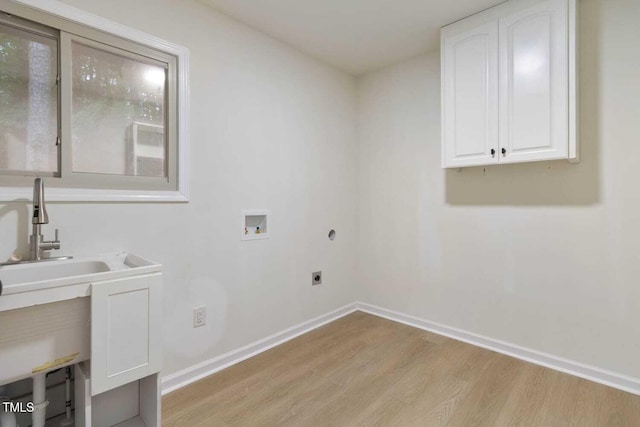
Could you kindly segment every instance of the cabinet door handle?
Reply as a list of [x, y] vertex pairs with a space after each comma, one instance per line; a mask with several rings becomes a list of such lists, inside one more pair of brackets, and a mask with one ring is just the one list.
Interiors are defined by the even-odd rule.
[[505, 156], [506, 156], [506, 150], [507, 149], [503, 148], [501, 150], [502, 155]]
[[495, 157], [495, 149], [491, 149], [491, 150], [490, 152], [492, 157]]

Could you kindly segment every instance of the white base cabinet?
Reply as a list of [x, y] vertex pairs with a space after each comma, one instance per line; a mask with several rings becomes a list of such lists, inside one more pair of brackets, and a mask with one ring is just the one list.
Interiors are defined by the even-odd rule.
[[160, 372], [162, 361], [162, 277], [160, 273], [155, 273], [99, 282], [91, 283], [91, 359], [75, 366], [76, 426], [93, 427], [157, 427], [161, 425]]
[[510, 0], [497, 6], [447, 26], [441, 30], [442, 124], [442, 164], [445, 168], [561, 159], [578, 160], [577, 140], [575, 48], [576, 44], [576, 0]]

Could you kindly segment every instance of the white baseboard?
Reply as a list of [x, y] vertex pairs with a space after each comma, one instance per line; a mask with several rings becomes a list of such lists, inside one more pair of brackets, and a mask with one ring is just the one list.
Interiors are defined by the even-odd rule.
[[169, 393], [194, 382], [281, 344], [294, 338], [340, 318], [357, 310], [355, 302], [295, 326], [286, 329], [242, 347], [223, 354], [162, 378], [162, 395]]
[[364, 312], [471, 344], [542, 366], [635, 394], [640, 396], [640, 379], [595, 367], [499, 340], [398, 312], [362, 302], [356, 302], [279, 332], [250, 344], [223, 354], [162, 378], [162, 395], [178, 389], [265, 351], [353, 312], [358, 310]]
[[425, 330], [520, 359], [528, 362], [582, 378], [635, 394], [640, 396], [640, 379], [595, 367], [499, 340], [422, 319], [395, 311], [365, 303], [359, 302], [355, 304], [358, 310], [394, 321]]

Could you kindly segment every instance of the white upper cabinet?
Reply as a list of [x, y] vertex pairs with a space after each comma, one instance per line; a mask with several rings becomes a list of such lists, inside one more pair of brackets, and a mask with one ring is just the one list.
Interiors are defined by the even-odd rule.
[[442, 167], [457, 167], [558, 159], [577, 160], [575, 96], [575, 0], [511, 0], [500, 5], [442, 28]]

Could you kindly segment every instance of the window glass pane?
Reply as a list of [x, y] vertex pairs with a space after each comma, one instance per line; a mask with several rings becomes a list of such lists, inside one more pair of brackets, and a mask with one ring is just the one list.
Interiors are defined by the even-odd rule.
[[56, 83], [57, 69], [57, 40], [2, 24], [0, 24], [0, 170], [10, 171], [58, 173], [58, 148], [56, 141], [58, 132], [57, 117], [58, 96]]
[[73, 171], [78, 172], [157, 177], [166, 177], [165, 98], [165, 87], [166, 75], [165, 68], [141, 57], [132, 60], [132, 54], [120, 55], [73, 41], [72, 46], [72, 105]]

